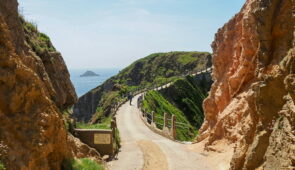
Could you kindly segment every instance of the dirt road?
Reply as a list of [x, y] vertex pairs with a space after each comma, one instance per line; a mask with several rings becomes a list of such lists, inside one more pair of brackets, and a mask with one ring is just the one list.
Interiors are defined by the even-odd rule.
[[188, 145], [178, 143], [163, 137], [153, 132], [144, 124], [139, 116], [139, 110], [136, 106], [139, 95], [134, 97], [133, 102], [131, 107], [128, 102], [123, 105], [117, 112], [117, 124], [119, 129], [122, 142], [122, 146], [121, 150], [118, 155], [117, 160], [112, 161], [108, 163], [110, 170], [138, 170], [142, 169], [147, 170], [167, 170], [165, 169], [174, 170], [209, 170], [213, 169], [207, 161], [206, 156], [200, 154], [189, 149], [188, 150]]

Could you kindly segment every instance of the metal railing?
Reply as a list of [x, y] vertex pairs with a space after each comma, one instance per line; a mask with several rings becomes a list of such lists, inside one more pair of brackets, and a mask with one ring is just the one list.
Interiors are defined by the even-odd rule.
[[[142, 102], [144, 99], [144, 94], [142, 94], [138, 99], [138, 107], [142, 112], [142, 116], [147, 123], [151, 125], [155, 124], [154, 128], [156, 128], [159, 130], [163, 131], [166, 129], [168, 129], [168, 131], [166, 130], [166, 133], [169, 133], [165, 136], [171, 136], [175, 141], [176, 137], [176, 130], [177, 128], [182, 129], [188, 129], [192, 128], [187, 124], [182, 122], [178, 122], [176, 121], [176, 117], [173, 113], [170, 117], [170, 115], [166, 113], [164, 113], [164, 117], [156, 115], [156, 113], [154, 112], [150, 113], [145, 111], [142, 107]], [[158, 121], [160, 120], [161, 122]]]
[[[157, 84], [152, 86], [148, 88], [137, 88], [132, 91], [131, 92], [135, 95], [137, 95], [144, 92], [151, 90], [158, 90], [160, 89], [158, 88], [163, 89], [168, 87], [174, 82], [172, 81], [168, 82], [164, 83], [166, 84], [157, 85]], [[182, 78], [190, 75], [193, 76], [199, 75], [204, 73], [208, 73], [212, 72], [213, 68], [214, 67], [211, 67], [204, 70], [190, 71], [188, 71], [184, 74], [178, 75], [174, 77]]]
[[[142, 93], [142, 94], [138, 99], [137, 103], [137, 107], [141, 110], [142, 110], [142, 117], [144, 117], [146, 122], [151, 125], [154, 124], [156, 128], [163, 131], [166, 127], [167, 128], [170, 134], [168, 135], [170, 136], [174, 139], [176, 139], [176, 130], [177, 128], [184, 129], [189, 129], [192, 127], [186, 123], [180, 122], [176, 122], [176, 117], [173, 113], [170, 119], [167, 113], [164, 113], [164, 118], [155, 114], [155, 112], [149, 113], [144, 111], [142, 107], [142, 101], [144, 100], [145, 94], [146, 92], [150, 90], [154, 90], [158, 91], [169, 87], [173, 84], [173, 81], [171, 81], [167, 83], [159, 86], [155, 85], [151, 87], [147, 88], [140, 88], [134, 89], [133, 94], [134, 96]], [[175, 77], [180, 77], [178, 78], [185, 77], [190, 75], [194, 76], [205, 73], [212, 72], [213, 68], [214, 67], [211, 67], [204, 70], [198, 71], [191, 71], [181, 75]], [[157, 122], [157, 118], [163, 121], [164, 123]], [[120, 107], [117, 107], [122, 104], [123, 103], [121, 103], [117, 105], [116, 110]], [[158, 126], [159, 124], [161, 128], [162, 126], [162, 129], [158, 128], [157, 124]]]

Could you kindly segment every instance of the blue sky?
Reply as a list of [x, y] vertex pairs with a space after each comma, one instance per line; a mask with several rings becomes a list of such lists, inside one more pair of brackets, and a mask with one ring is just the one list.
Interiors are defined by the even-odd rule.
[[216, 32], [221, 27], [240, 10], [246, 0], [37, 0], [19, 0], [20, 10], [25, 16], [27, 20], [36, 23], [41, 31], [49, 35], [55, 46], [62, 54], [69, 68], [122, 68], [128, 65], [137, 59], [144, 57], [152, 53], [158, 52], [181, 51], [212, 51], [210, 46]]

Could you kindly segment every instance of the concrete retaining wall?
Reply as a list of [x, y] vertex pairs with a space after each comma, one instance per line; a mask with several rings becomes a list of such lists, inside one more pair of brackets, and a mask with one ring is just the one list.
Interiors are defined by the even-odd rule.
[[104, 130], [86, 129], [74, 129], [76, 136], [77, 137], [84, 143], [95, 149], [102, 155], [112, 155], [114, 154], [114, 150], [113, 143], [114, 137], [113, 130]]

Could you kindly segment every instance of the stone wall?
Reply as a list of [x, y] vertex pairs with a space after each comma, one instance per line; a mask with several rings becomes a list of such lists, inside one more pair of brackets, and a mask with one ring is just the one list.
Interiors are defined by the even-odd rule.
[[107, 155], [112, 156], [114, 153], [115, 152], [113, 143], [114, 141], [114, 134], [113, 130], [104, 130], [86, 129], [75, 129], [75, 136], [81, 140], [82, 142], [95, 149], [102, 155]]

